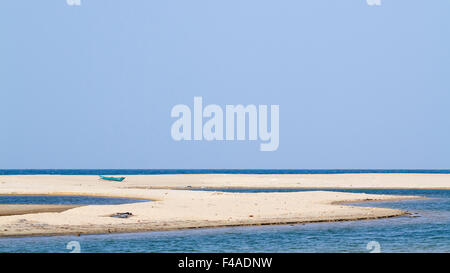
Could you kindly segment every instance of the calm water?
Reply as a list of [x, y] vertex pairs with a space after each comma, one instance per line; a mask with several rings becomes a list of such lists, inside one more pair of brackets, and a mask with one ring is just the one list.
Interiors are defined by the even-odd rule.
[[69, 175], [141, 175], [178, 174], [212, 174], [217, 173], [221, 174], [225, 173], [230, 174], [332, 174], [355, 173], [446, 173], [450, 173], [450, 170], [442, 169], [443, 170], [415, 169], [398, 169], [394, 170], [390, 169], [299, 169], [286, 169], [282, 170], [264, 169], [192, 169], [7, 169], [5, 170], [0, 170], [0, 175], [29, 175], [46, 174]]
[[[73, 236], [6, 238], [0, 238], [0, 252], [69, 252], [66, 245], [72, 241], [78, 241], [82, 252], [369, 252], [366, 248], [368, 242], [376, 241], [380, 244], [381, 252], [450, 252], [450, 190], [334, 190], [348, 192], [360, 192], [378, 194], [392, 194], [417, 195], [429, 197], [428, 199], [393, 202], [365, 203], [359, 205], [382, 207], [397, 208], [409, 211], [420, 217], [400, 217], [375, 220], [299, 225], [244, 227], [187, 230], [181, 231], [126, 234], [88, 235], [79, 237]], [[275, 191], [280, 192], [301, 191], [303, 190], [265, 190], [223, 190], [237, 192], [262, 192]]]
[[86, 205], [107, 205], [124, 204], [129, 203], [144, 202], [148, 200], [137, 199], [121, 198], [100, 197], [82, 196], [60, 196], [38, 195], [0, 195], [0, 204], [63, 204]]

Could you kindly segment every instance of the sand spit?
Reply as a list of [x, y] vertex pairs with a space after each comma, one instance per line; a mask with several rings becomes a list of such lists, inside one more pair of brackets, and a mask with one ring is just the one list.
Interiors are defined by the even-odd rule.
[[[393, 209], [361, 207], [343, 203], [354, 202], [381, 201], [418, 198], [413, 196], [397, 196], [336, 192], [314, 190], [303, 192], [269, 193], [229, 193], [210, 191], [203, 191], [156, 189], [162, 187], [186, 188], [191, 187], [265, 187], [269, 188], [292, 187], [298, 183], [309, 186], [315, 181], [315, 187], [323, 186], [332, 187], [343, 185], [358, 188], [381, 186], [386, 187], [391, 179], [394, 186], [413, 187], [426, 187], [428, 181], [433, 188], [450, 188], [449, 181], [450, 175], [398, 175], [362, 175], [353, 175], [283, 175], [213, 175], [180, 175], [128, 176], [125, 182], [108, 182], [99, 180], [94, 176], [33, 175], [29, 176], [0, 176], [0, 194], [29, 194], [103, 196], [146, 199], [154, 201], [115, 205], [92, 205], [75, 207], [61, 212], [50, 212], [5, 216], [0, 216], [0, 236], [16, 236], [129, 232], [156, 231], [208, 227], [251, 225], [286, 224], [369, 219], [406, 215], [404, 211]], [[110, 216], [126, 212], [133, 213], [129, 218], [116, 218]], [[342, 176], [346, 176], [350, 179], [343, 179]]]

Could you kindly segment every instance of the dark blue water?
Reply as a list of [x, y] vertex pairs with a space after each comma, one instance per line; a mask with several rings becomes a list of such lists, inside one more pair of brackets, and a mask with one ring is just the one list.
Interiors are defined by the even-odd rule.
[[0, 175], [43, 175], [47, 174], [66, 175], [149, 175], [172, 174], [333, 174], [356, 173], [446, 173], [450, 173], [450, 170], [410, 169], [399, 169], [395, 170], [385, 169], [299, 169], [286, 169], [284, 170], [268, 169], [204, 169], [8, 169], [4, 170], [0, 170]]
[[[302, 225], [267, 226], [203, 229], [162, 232], [123, 234], [89, 235], [79, 237], [73, 236], [6, 238], [0, 238], [0, 252], [70, 252], [66, 245], [72, 241], [79, 243], [81, 252], [370, 252], [366, 247], [369, 242], [374, 241], [379, 244], [381, 252], [450, 252], [450, 190], [398, 190], [376, 189], [372, 190], [362, 189], [343, 190], [339, 189], [333, 191], [350, 192], [361, 192], [375, 194], [387, 194], [416, 195], [428, 197], [428, 199], [413, 200], [394, 202], [380, 202], [357, 204], [364, 206], [395, 208], [406, 210], [419, 217], [401, 217], [373, 220], [310, 224]], [[268, 189], [228, 189], [222, 191], [243, 192], [288, 192], [305, 190], [281, 189], [272, 190]]]
[[149, 200], [121, 198], [100, 197], [84, 196], [61, 196], [39, 195], [0, 195], [0, 204], [62, 204], [85, 205], [111, 205], [131, 203], [141, 202], [145, 202]]

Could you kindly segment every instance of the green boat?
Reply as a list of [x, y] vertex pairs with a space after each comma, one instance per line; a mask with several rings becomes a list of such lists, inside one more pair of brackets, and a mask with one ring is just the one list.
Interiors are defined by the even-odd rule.
[[99, 174], [100, 179], [110, 181], [119, 181], [119, 182], [123, 181], [126, 177], [107, 177], [100, 175]]

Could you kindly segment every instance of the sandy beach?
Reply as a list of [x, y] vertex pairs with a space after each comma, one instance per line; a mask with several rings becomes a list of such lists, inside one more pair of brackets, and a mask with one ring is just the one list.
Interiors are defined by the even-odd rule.
[[[334, 192], [315, 190], [304, 192], [274, 193], [228, 193], [209, 191], [189, 191], [190, 188], [381, 188], [415, 188], [450, 189], [450, 175], [446, 174], [341, 174], [319, 175], [267, 175], [207, 174], [205, 175], [131, 175], [123, 182], [110, 182], [99, 180], [97, 176], [27, 175], [0, 176], [0, 194], [73, 195], [136, 198], [150, 200], [145, 202], [117, 205], [97, 205], [79, 206], [61, 211], [44, 212], [28, 211], [28, 214], [0, 216], [0, 236], [15, 236], [128, 232], [153, 231], [193, 228], [250, 225], [285, 224], [370, 219], [403, 215], [407, 212], [394, 209], [359, 207], [343, 203], [354, 202], [380, 201], [418, 198], [413, 196], [397, 196]], [[130, 212], [133, 216], [123, 219], [110, 216], [121, 212]], [[183, 188], [188, 190], [173, 190], [177, 188]]]

